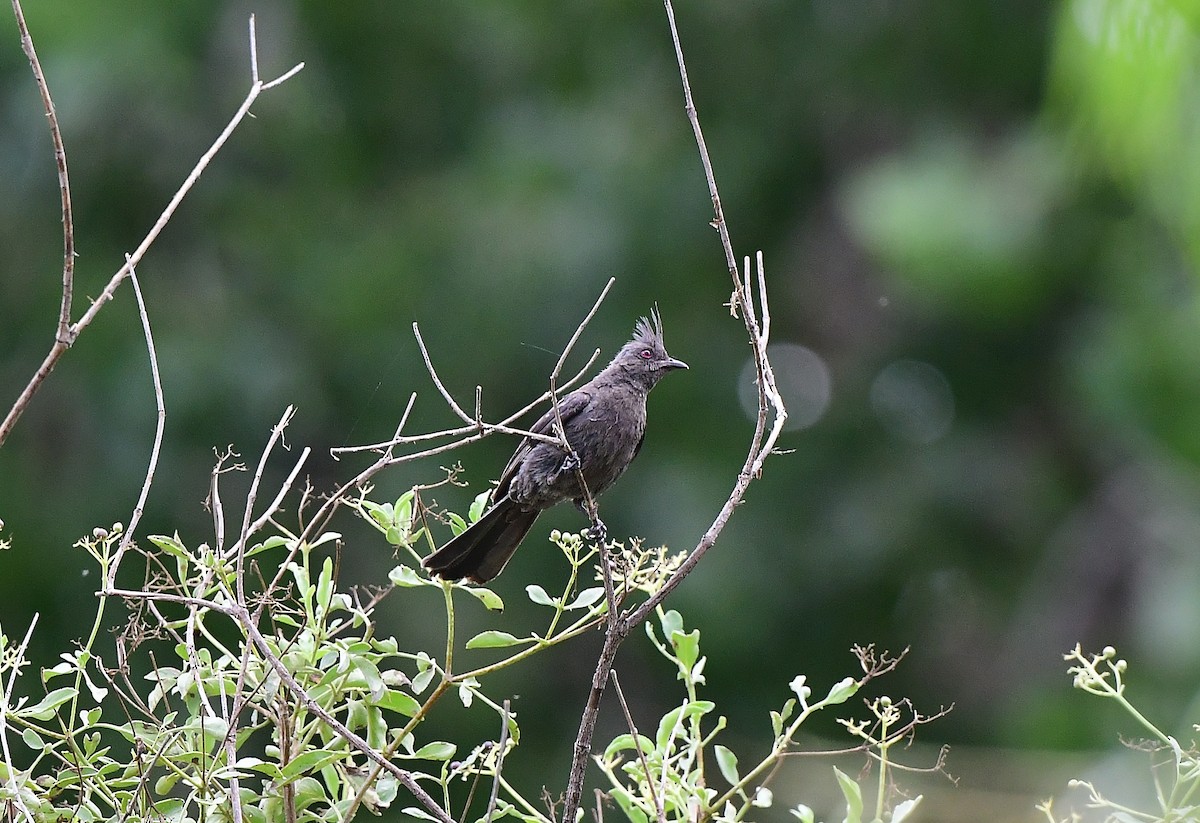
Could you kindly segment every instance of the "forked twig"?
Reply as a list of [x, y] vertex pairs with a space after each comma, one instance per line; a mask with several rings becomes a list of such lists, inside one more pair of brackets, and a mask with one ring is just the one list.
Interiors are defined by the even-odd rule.
[[[127, 256], [125, 264], [114, 274], [91, 305], [77, 321], [69, 323], [74, 252], [73, 243], [73, 230], [69, 221], [69, 190], [66, 175], [66, 160], [60, 133], [55, 140], [56, 159], [60, 170], [60, 188], [63, 192], [64, 214], [64, 244], [68, 250], [64, 266], [64, 283], [58, 330], [54, 344], [3, 420], [0, 424], [0, 447], [4, 443], [35, 395], [63, 355], [106, 303], [112, 299], [117, 288], [130, 276], [212, 160], [246, 116], [261, 92], [279, 85], [289, 79], [302, 69], [304, 64], [300, 63], [273, 80], [264, 83], [258, 75], [255, 25], [253, 15], [249, 23], [252, 83], [246, 97], [232, 118], [207, 151], [202, 155], [137, 248]], [[57, 133], [57, 121], [53, 114], [53, 105], [21, 13], [19, 0], [12, 0], [27, 49], [51, 124], [52, 133]]]
[[[760, 476], [765, 457], [773, 452], [787, 415], [783, 400], [777, 389], [767, 350], [769, 342], [769, 315], [765, 287], [765, 276], [761, 253], [757, 256], [757, 312], [750, 286], [750, 263], [747, 257], [745, 277], [740, 276], [724, 216], [712, 166], [693, 100], [671, 0], [663, 0], [681, 78], [687, 116], [692, 126], [714, 209], [713, 225], [717, 230], [733, 284], [732, 304], [740, 310], [753, 351], [757, 379], [758, 407], [753, 436], [741, 471], [728, 498], [695, 547], [659, 590], [640, 605], [616, 619], [610, 619], [594, 673], [592, 685], [574, 746], [562, 817], [563, 823], [574, 823], [581, 799], [586, 765], [590, 752], [602, 693], [620, 645], [634, 627], [641, 624], [691, 571], [714, 544], [754, 479]], [[768, 430], [768, 419], [773, 417], [772, 424]]]
[[[389, 464], [412, 461], [457, 448], [492, 434], [502, 434], [537, 440], [559, 446], [562, 440], [554, 436], [541, 434], [510, 425], [550, 398], [549, 390], [496, 424], [482, 422], [479, 413], [481, 402], [481, 387], [476, 386], [476, 416], [468, 419], [470, 424], [459, 427], [414, 435], [406, 436], [400, 434], [402, 424], [390, 440], [378, 443], [330, 448], [330, 453], [336, 460], [343, 454], [366, 452], [389, 452], [397, 446], [455, 437], [464, 438], [452, 443], [411, 454], [395, 457]], [[600, 350], [596, 349], [584, 365], [563, 387], [573, 385], [583, 377], [599, 355]], [[417, 334], [419, 346], [423, 349], [425, 365], [437, 385], [440, 380], [419, 335], [419, 328], [414, 323], [414, 330]], [[410, 399], [410, 408], [417, 394], [413, 393]]]

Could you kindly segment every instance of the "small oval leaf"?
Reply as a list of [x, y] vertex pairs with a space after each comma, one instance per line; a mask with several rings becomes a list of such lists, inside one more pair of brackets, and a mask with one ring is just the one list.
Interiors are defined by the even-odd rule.
[[487, 630], [476, 635], [466, 642], [466, 649], [493, 648], [499, 648], [517, 645], [524, 642], [528, 642], [528, 638], [524, 639], [515, 636], [507, 632], [495, 630]]

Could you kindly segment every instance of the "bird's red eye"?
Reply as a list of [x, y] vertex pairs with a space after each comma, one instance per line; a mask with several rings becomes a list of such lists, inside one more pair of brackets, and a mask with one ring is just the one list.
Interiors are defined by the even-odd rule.
[[642, 359], [647, 360], [651, 359], [653, 355], [652, 351], [648, 349], [644, 349], [640, 351], [639, 355]]

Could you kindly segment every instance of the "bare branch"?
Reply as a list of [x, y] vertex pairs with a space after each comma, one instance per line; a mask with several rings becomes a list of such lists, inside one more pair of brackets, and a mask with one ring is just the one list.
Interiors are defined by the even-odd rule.
[[20, 0], [11, 0], [14, 11], [23, 49], [29, 61], [45, 112], [53, 145], [59, 182], [63, 227], [64, 255], [61, 298], [56, 340], [69, 348], [74, 339], [70, 327], [75, 255], [72, 206], [66, 154], [55, 106], [26, 22]]
[[632, 717], [615, 669], [610, 671], [610, 676], [629, 730], [642, 768], [655, 810], [658, 823], [666, 823], [664, 809], [652, 782], [650, 770], [640, 743], [640, 735]]
[[281, 485], [272, 501], [258, 518], [250, 522], [261, 479], [270, 455], [294, 416], [295, 408], [289, 405], [275, 426], [260, 458], [247, 498], [244, 512], [242, 530], [236, 543], [228, 550], [228, 554], [236, 556], [236, 578], [238, 589], [236, 595], [239, 603], [245, 606], [244, 579], [244, 556], [249, 539], [261, 529], [281, 507], [285, 497], [290, 491], [301, 469], [311, 453], [310, 447], [305, 447], [291, 470]]
[[496, 808], [501, 779], [501, 773], [506, 752], [509, 732], [508, 730], [510, 713], [510, 701], [506, 698], [503, 702], [502, 727], [498, 745], [497, 760], [491, 793], [485, 816], [485, 823], [491, 823]]
[[[596, 312], [614, 283], [616, 278], [610, 277], [597, 299], [566, 345], [549, 378], [550, 396], [555, 418], [555, 425], [562, 449], [574, 463], [577, 481], [582, 492], [581, 499], [594, 531], [600, 526], [598, 508], [584, 477], [582, 465], [566, 437], [561, 414], [556, 384], [557, 378], [566, 359], [584, 329]], [[600, 537], [603, 539], [602, 527]]]
[[[563, 823], [574, 823], [582, 795], [584, 776], [599, 708], [599, 700], [620, 645], [634, 627], [641, 624], [685, 578], [714, 544], [735, 510], [742, 501], [751, 482], [760, 476], [765, 457], [771, 453], [788, 415], [777, 388], [767, 352], [770, 318], [765, 289], [765, 276], [761, 252], [758, 256], [758, 307], [754, 306], [748, 258], [744, 277], [739, 274], [708, 152], [693, 100], [671, 0], [663, 0], [679, 68], [687, 116], [692, 126], [714, 209], [713, 227], [717, 229], [733, 285], [732, 309], [739, 309], [752, 347], [757, 377], [758, 407], [754, 431], [743, 466], [726, 501], [695, 547], [659, 590], [639, 606], [610, 621], [594, 672], [591, 692], [581, 719], [568, 780], [562, 818]], [[773, 423], [768, 432], [767, 422], [773, 415]]]
[[[509, 425], [551, 397], [549, 390], [497, 424], [482, 422], [473, 417], [469, 425], [411, 436], [400, 436], [399, 431], [404, 425], [399, 426], [396, 433], [390, 440], [379, 443], [355, 446], [336, 447], [329, 450], [336, 460], [342, 454], [364, 452], [384, 452], [397, 446], [476, 433], [475, 437], [469, 437], [450, 447], [455, 449], [461, 444], [471, 442], [491, 434], [503, 434], [543, 441], [557, 446], [561, 446], [561, 439], [514, 427]], [[576, 375], [564, 383], [562, 388], [566, 388], [580, 381], [601, 353], [597, 348]], [[398, 457], [392, 462], [406, 462], [435, 454], [448, 449], [440, 448], [434, 450]], [[477, 411], [481, 403], [481, 390], [477, 386]], [[410, 404], [404, 415], [406, 420], [416, 393], [410, 399]]]
[[[89, 325], [103, 306], [112, 299], [117, 288], [130, 276], [212, 160], [249, 113], [251, 107], [262, 91], [278, 85], [296, 74], [305, 64], [300, 63], [276, 79], [266, 83], [257, 77], [257, 49], [253, 20], [251, 20], [252, 83], [245, 99], [225, 128], [198, 161], [136, 249], [127, 257], [124, 265], [113, 275], [95, 300], [79, 320], [63, 329], [64, 322], [69, 322], [68, 266], [73, 266], [73, 240], [64, 269], [64, 296], [59, 329], [54, 345], [0, 424], [0, 447], [4, 443], [19, 419], [61, 357], [84, 329]], [[61, 186], [66, 193], [65, 154], [59, 155], [61, 143], [61, 137], [56, 144], [56, 159], [59, 165]], [[33, 55], [32, 41], [24, 27], [18, 0], [13, 0], [22, 30], [23, 42], [28, 44], [27, 54]], [[42, 79], [38, 81], [45, 100], [49, 97]], [[67, 214], [64, 210], [64, 233], [67, 229]], [[70, 195], [64, 195], [64, 204], [68, 203]], [[40, 68], [35, 68], [35, 76], [40, 74]]]
[[130, 267], [130, 279], [134, 290], [149, 357], [157, 412], [155, 432], [149, 463], [140, 493], [109, 570], [108, 587], [115, 585], [117, 571], [143, 514], [146, 501], [152, 484], [160, 453], [165, 426], [165, 405], [155, 346], [146, 308], [139, 282], [132, 267]]

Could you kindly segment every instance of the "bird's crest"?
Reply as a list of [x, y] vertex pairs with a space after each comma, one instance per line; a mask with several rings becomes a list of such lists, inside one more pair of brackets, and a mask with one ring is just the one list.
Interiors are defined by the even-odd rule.
[[660, 314], [656, 304], [652, 309], [649, 317], [642, 317], [636, 322], [634, 337], [636, 341], [665, 350], [662, 323]]

